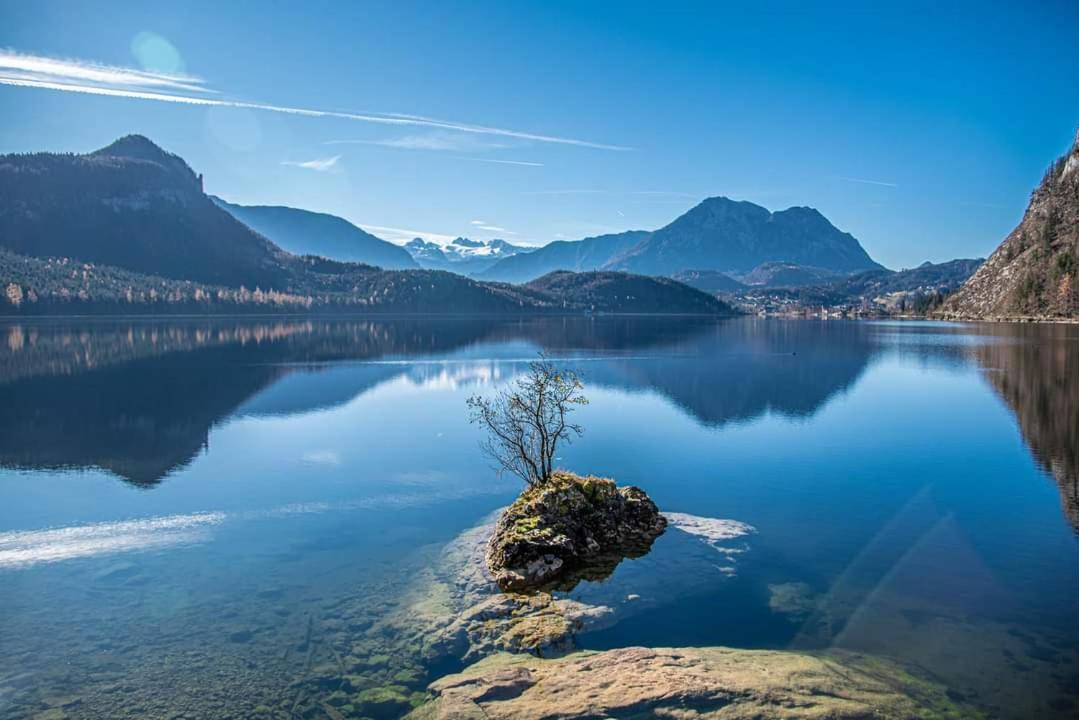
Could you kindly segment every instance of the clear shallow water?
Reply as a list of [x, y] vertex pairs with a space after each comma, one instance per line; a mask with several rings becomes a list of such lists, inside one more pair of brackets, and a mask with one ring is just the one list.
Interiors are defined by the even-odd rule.
[[[684, 560], [694, 552], [673, 532], [661, 537], [648, 557], [623, 563], [607, 581], [577, 587], [578, 600], [625, 603], [616, 623], [578, 636], [578, 646], [597, 649], [637, 644], [856, 649], [907, 662], [998, 717], [1073, 717], [1079, 707], [1079, 327], [741, 320], [574, 318], [524, 321], [404, 319], [368, 320], [65, 321], [0, 325], [0, 550], [0, 717], [93, 717], [326, 716], [325, 703], [344, 716], [394, 717], [433, 677], [454, 667], [426, 662], [385, 623], [415, 602], [415, 579], [438, 564], [440, 549], [512, 499], [518, 487], [486, 469], [463, 399], [512, 379], [540, 349], [583, 373], [591, 403], [579, 416], [587, 435], [563, 453], [563, 466], [643, 486], [664, 510], [743, 521], [757, 528], [730, 573]], [[351, 697], [334, 696], [347, 675]]]

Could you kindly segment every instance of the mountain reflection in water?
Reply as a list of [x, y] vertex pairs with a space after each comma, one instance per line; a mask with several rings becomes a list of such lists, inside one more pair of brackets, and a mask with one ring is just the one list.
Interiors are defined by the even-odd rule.
[[[882, 340], [881, 327], [858, 323], [670, 318], [569, 317], [501, 320], [453, 318], [234, 320], [48, 322], [0, 326], [7, 342], [0, 344], [0, 466], [19, 469], [102, 468], [137, 486], [151, 487], [190, 462], [206, 447], [211, 428], [232, 416], [284, 415], [337, 406], [402, 374], [431, 381], [431, 372], [469, 374], [468, 366], [497, 362], [472, 353], [476, 346], [520, 343], [522, 361], [541, 351], [576, 359], [595, 354], [583, 369], [590, 384], [635, 391], [657, 390], [706, 427], [748, 421], [770, 412], [793, 417], [812, 415], [835, 394], [850, 388], [879, 352], [905, 350]], [[1059, 484], [1065, 516], [1079, 532], [1079, 354], [1079, 331], [1074, 326], [925, 325], [926, 333], [944, 333], [946, 342], [917, 344], [913, 351], [945, 360], [976, 362], [991, 386], [1009, 405], [1036, 460]]]
[[1040, 466], [1055, 479], [1060, 491], [1063, 512], [1074, 529], [1079, 533], [1079, 328], [1072, 325], [1035, 326], [1007, 325], [1008, 332], [1001, 335], [1008, 341], [980, 344], [973, 352], [989, 383], [1014, 412], [1024, 438]]
[[[850, 386], [865, 368], [874, 350], [865, 327], [853, 324], [727, 322], [686, 318], [543, 318], [514, 321], [446, 319], [287, 321], [218, 321], [99, 323], [73, 328], [61, 323], [8, 327], [0, 368], [0, 465], [25, 469], [103, 468], [139, 486], [151, 486], [192, 460], [205, 447], [212, 427], [233, 415], [289, 414], [340, 405], [380, 384], [407, 373], [417, 377], [432, 370], [415, 358], [447, 356], [438, 362], [439, 371], [492, 360], [468, 358], [469, 349], [482, 344], [521, 342], [520, 362], [542, 351], [574, 357], [596, 354], [584, 369], [589, 383], [631, 390], [656, 389], [707, 426], [748, 420], [769, 411], [795, 416], [809, 415], [834, 394]], [[652, 357], [648, 351], [659, 348], [667, 352]]]

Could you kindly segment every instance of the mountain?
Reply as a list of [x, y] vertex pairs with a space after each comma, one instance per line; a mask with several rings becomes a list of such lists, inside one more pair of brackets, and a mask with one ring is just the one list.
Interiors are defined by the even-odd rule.
[[1079, 134], [1070, 150], [1051, 165], [1035, 190], [1022, 220], [970, 279], [945, 302], [941, 312], [944, 316], [967, 318], [1042, 318], [1079, 316]]
[[514, 245], [502, 239], [482, 241], [459, 237], [444, 245], [416, 238], [405, 244], [404, 248], [421, 268], [445, 270], [465, 275], [478, 276], [503, 259], [532, 252], [535, 248]]
[[527, 282], [556, 270], [567, 270], [577, 272], [598, 270], [604, 267], [612, 258], [637, 244], [650, 233], [643, 231], [627, 231], [627, 232], [590, 237], [579, 241], [555, 241], [527, 253], [513, 255], [501, 259], [488, 269], [476, 275], [481, 279], [518, 283]]
[[244, 206], [230, 203], [218, 197], [210, 196], [211, 200], [238, 220], [264, 236], [283, 249], [296, 255], [314, 255], [340, 261], [357, 262], [388, 269], [412, 269], [420, 267], [405, 249], [370, 234], [342, 218], [332, 215], [283, 206]]
[[215, 205], [203, 192], [202, 181], [180, 157], [166, 152], [144, 137], [133, 134], [86, 155], [44, 153], [0, 155], [0, 246], [18, 254], [39, 257], [69, 257], [167, 277], [222, 285], [270, 288], [283, 286], [286, 276], [284, 252]]
[[717, 271], [699, 270], [688, 270], [675, 273], [671, 277], [675, 280], [711, 294], [721, 294], [735, 292], [747, 288], [744, 284], [725, 274]]
[[782, 262], [814, 267], [846, 274], [883, 267], [872, 260], [854, 237], [837, 229], [814, 208], [794, 207], [775, 213], [749, 202], [736, 202], [723, 196], [705, 200], [666, 226], [650, 234], [636, 245], [613, 258], [605, 268], [652, 275], [667, 275], [689, 269], [744, 273], [766, 262]]
[[744, 283], [749, 285], [769, 287], [794, 287], [827, 283], [837, 278], [837, 273], [826, 269], [783, 262], [767, 262], [759, 265], [741, 278]]
[[690, 313], [732, 315], [736, 313], [729, 305], [707, 294], [668, 278], [656, 278], [617, 272], [592, 272], [576, 273], [565, 271], [555, 271], [522, 286], [555, 298], [571, 298], [588, 310], [628, 313]]
[[[694, 313], [723, 314], [729, 308], [703, 293], [670, 280], [622, 275], [566, 277], [528, 287], [476, 281], [459, 274], [434, 270], [384, 270], [370, 265], [288, 253], [232, 216], [204, 193], [202, 181], [180, 157], [166, 152], [142, 136], [129, 136], [88, 155], [0, 155], [0, 314], [294, 312], [323, 311], [375, 313], [553, 313], [567, 311]], [[494, 260], [523, 250], [503, 241], [480, 242], [459, 238], [441, 250], [460, 265], [471, 259]], [[287, 213], [291, 220], [311, 221], [310, 215]]]

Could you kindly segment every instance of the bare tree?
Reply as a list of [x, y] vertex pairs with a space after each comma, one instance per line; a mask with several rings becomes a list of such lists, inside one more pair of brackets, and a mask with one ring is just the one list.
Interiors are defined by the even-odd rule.
[[553, 464], [559, 444], [571, 442], [583, 432], [581, 426], [570, 421], [570, 416], [578, 406], [587, 405], [588, 401], [582, 393], [583, 385], [577, 373], [556, 367], [542, 354], [539, 359], [530, 363], [529, 372], [492, 398], [473, 396], [467, 400], [470, 411], [470, 421], [485, 427], [489, 435], [482, 444], [483, 451], [494, 461], [499, 472], [509, 472], [519, 477], [532, 487], [542, 485], [550, 480], [554, 469]]

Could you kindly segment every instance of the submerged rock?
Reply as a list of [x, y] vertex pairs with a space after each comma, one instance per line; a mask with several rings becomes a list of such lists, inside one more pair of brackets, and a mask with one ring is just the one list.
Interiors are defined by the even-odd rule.
[[772, 612], [786, 616], [793, 621], [800, 621], [817, 611], [819, 602], [816, 592], [808, 584], [801, 582], [788, 582], [790, 583], [769, 584], [768, 589], [770, 594], [769, 605]]
[[575, 650], [573, 638], [578, 632], [603, 626], [611, 612], [610, 608], [581, 603], [567, 598], [556, 598], [549, 591], [526, 594], [500, 592], [486, 567], [484, 554], [493, 532], [494, 515], [489, 521], [460, 535], [443, 549], [437, 562], [409, 589], [410, 597], [397, 612], [376, 628], [391, 636], [413, 639], [426, 662], [440, 663], [449, 660], [472, 662], [486, 655], [501, 651], [535, 653], [545, 655], [561, 654]]
[[663, 606], [684, 596], [698, 594], [731, 578], [736, 559], [750, 548], [746, 541], [755, 531], [751, 526], [735, 521], [669, 513], [668, 530], [659, 541], [664, 549], [619, 565], [619, 572], [601, 582], [579, 582], [570, 594], [551, 589], [526, 593], [501, 592], [488, 569], [485, 556], [499, 513], [493, 513], [476, 527], [462, 533], [444, 547], [426, 569], [417, 574], [405, 590], [405, 598], [394, 612], [374, 625], [370, 633], [395, 640], [395, 654], [417, 652], [427, 663], [472, 662], [496, 652], [527, 652], [547, 658], [576, 651], [578, 634], [609, 628], [625, 618]]
[[632, 486], [619, 487], [609, 479], [557, 473], [546, 485], [528, 488], [499, 518], [486, 552], [487, 566], [501, 589], [517, 591], [545, 588], [569, 589], [581, 579], [597, 579], [608, 576], [623, 558], [643, 556], [666, 527], [667, 521], [644, 491]]
[[754, 718], [827, 718], [835, 720], [874, 718], [949, 718], [973, 716], [948, 698], [943, 688], [913, 676], [891, 662], [851, 653], [815, 655], [776, 651], [717, 648], [626, 648], [597, 653], [579, 653], [555, 660], [543, 660], [526, 656], [496, 655], [479, 662], [459, 674], [442, 677], [428, 688], [433, 699], [407, 716], [411, 720], [463, 718], [534, 720], [557, 718], [660, 717], [736, 720]]

